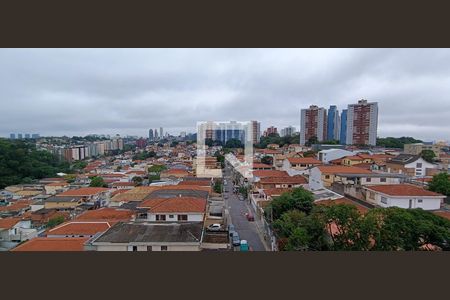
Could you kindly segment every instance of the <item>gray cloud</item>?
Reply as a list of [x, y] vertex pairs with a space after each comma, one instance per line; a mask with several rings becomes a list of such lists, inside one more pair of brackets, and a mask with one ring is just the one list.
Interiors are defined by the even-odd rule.
[[1, 49], [0, 54], [0, 102], [1, 106], [0, 135], [6, 136], [12, 132], [32, 133], [38, 132], [44, 135], [74, 135], [97, 133], [146, 135], [148, 128], [163, 127], [174, 134], [182, 130], [193, 131], [198, 120], [261, 120], [263, 128], [274, 125], [280, 128], [290, 125], [299, 126], [299, 110], [312, 104], [328, 107], [335, 103], [340, 110], [362, 98], [379, 102], [379, 136], [399, 136], [408, 135], [429, 140], [450, 138], [450, 51], [446, 49]]

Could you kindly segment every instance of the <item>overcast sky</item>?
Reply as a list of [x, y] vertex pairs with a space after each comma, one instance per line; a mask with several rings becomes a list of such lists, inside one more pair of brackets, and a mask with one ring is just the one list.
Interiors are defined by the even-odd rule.
[[271, 125], [280, 128], [291, 125], [299, 129], [300, 109], [313, 104], [325, 107], [335, 103], [340, 110], [362, 98], [379, 103], [379, 136], [411, 136], [427, 140], [450, 139], [450, 50], [446, 49], [0, 49], [0, 101], [1, 105], [0, 136], [7, 136], [11, 133], [39, 133], [43, 135], [83, 135], [95, 133], [147, 136], [148, 129], [163, 127], [174, 135], [183, 130], [194, 131], [196, 122], [208, 120], [258, 120], [262, 122], [262, 130]]

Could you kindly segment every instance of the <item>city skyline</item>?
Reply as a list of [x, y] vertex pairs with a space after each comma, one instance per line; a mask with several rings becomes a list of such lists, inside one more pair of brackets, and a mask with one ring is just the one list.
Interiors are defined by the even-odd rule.
[[12, 133], [40, 132], [42, 136], [87, 135], [92, 133], [148, 136], [148, 126], [159, 124], [170, 134], [177, 135], [181, 132], [195, 132], [196, 121], [221, 120], [227, 119], [239, 121], [258, 120], [263, 128], [273, 126], [281, 129], [290, 126], [300, 129], [299, 119], [300, 111], [312, 103], [325, 108], [335, 104], [340, 112], [349, 104], [363, 98], [380, 104], [378, 136], [411, 136], [424, 140], [448, 140], [450, 136], [450, 120], [446, 117], [450, 113], [448, 65], [450, 52], [446, 49], [144, 49], [1, 49], [0, 53], [1, 71], [0, 92], [3, 110], [7, 112], [0, 121], [0, 136], [7, 137]]

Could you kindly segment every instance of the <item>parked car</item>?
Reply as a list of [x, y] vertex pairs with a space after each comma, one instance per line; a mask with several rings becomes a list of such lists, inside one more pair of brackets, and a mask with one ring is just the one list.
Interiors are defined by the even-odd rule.
[[241, 242], [239, 235], [236, 231], [234, 231], [232, 237], [232, 242], [233, 246], [240, 246]]
[[249, 251], [249, 246], [247, 240], [241, 240], [240, 243], [240, 251], [245, 251], [243, 252]]
[[254, 221], [254, 216], [250, 213], [246, 213], [247, 220], [250, 221]]
[[233, 224], [229, 224], [228, 226], [228, 230], [231, 234], [231, 232], [235, 232], [236, 231], [234, 225]]
[[222, 229], [222, 225], [220, 224], [214, 223], [216, 224], [212, 224], [207, 227], [208, 230], [211, 231], [220, 231]]

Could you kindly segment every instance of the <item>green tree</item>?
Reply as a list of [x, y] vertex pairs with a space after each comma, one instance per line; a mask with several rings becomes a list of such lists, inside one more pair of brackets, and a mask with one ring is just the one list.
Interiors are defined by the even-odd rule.
[[232, 139], [228, 140], [225, 144], [225, 147], [228, 148], [233, 148], [231, 149], [239, 148], [243, 148], [243, 145], [241, 141], [237, 139]]
[[49, 220], [45, 226], [45, 227], [50, 228], [52, 228], [64, 222], [65, 220], [64, 216], [58, 216]]
[[218, 193], [222, 193], [222, 183], [218, 180], [216, 180], [213, 187], [214, 192]]
[[269, 156], [265, 156], [261, 158], [261, 162], [265, 164], [272, 165], [273, 165], [273, 157]]
[[310, 137], [308, 140], [307, 140], [305, 144], [308, 146], [311, 146], [318, 143], [318, 138], [315, 136]]
[[143, 178], [138, 176], [134, 176], [132, 179], [132, 183], [133, 182], [135, 186], [142, 186], [143, 180]]
[[434, 175], [431, 181], [428, 186], [428, 190], [435, 192], [448, 196], [450, 196], [450, 178], [448, 173], [444, 172], [445, 173], [441, 173]]
[[433, 150], [426, 149], [422, 151], [420, 155], [422, 158], [428, 162], [433, 163], [434, 159], [436, 156]]
[[266, 211], [267, 215], [269, 215], [271, 219], [276, 220], [281, 217], [282, 214], [290, 210], [296, 209], [307, 214], [312, 210], [313, 206], [314, 198], [312, 193], [300, 187], [301, 188], [296, 188], [290, 193], [284, 193], [280, 196], [271, 201], [271, 203], [267, 206]]
[[96, 177], [92, 177], [90, 184], [90, 187], [107, 187], [107, 184], [105, 183], [103, 178], [98, 176], [94, 176]]

